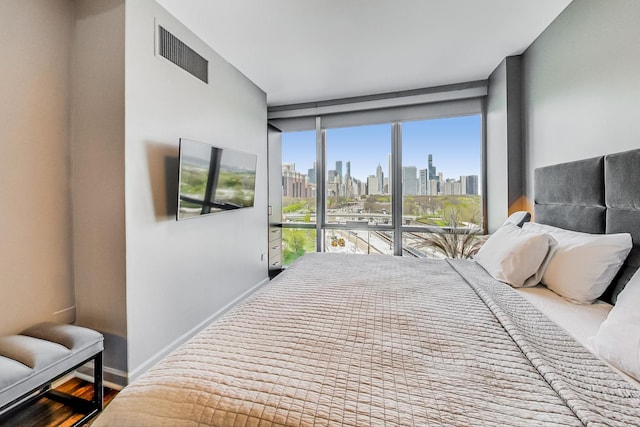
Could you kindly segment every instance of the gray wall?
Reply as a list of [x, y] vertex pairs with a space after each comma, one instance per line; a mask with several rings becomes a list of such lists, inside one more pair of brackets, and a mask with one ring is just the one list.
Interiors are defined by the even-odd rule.
[[0, 197], [2, 209], [2, 220], [0, 224], [0, 334], [15, 333], [36, 322], [46, 320], [68, 322], [74, 319], [73, 276], [72, 272], [71, 203], [69, 189], [69, 142], [70, 126], [69, 105], [71, 50], [73, 9], [69, 0], [34, 0], [14, 1], [2, 0], [0, 4], [0, 38], [3, 48], [0, 70], [0, 137], [2, 148], [0, 159]]
[[494, 232], [507, 218], [508, 197], [507, 162], [507, 82], [506, 61], [503, 61], [491, 74], [489, 80], [486, 109], [487, 137], [486, 151], [487, 207], [487, 224], [489, 232]]
[[[134, 377], [176, 346], [227, 306], [267, 278], [267, 119], [266, 94], [154, 2], [150, 0], [126, 1], [125, 162], [127, 325], [129, 373]], [[178, 157], [178, 140], [182, 137], [258, 154], [255, 207], [177, 222], [174, 216], [176, 175], [170, 164]], [[209, 60], [210, 84], [206, 84], [164, 59], [154, 55], [154, 20]]]
[[72, 135], [71, 142], [73, 221], [73, 252], [78, 324], [99, 330], [105, 335], [105, 379], [122, 383], [117, 377], [125, 377], [127, 369], [126, 338], [127, 334], [125, 264], [126, 246], [125, 242], [124, 167], [124, 77], [125, 73], [124, 54], [124, 27], [125, 11], [124, 0], [74, 0], [74, 23], [72, 105]]
[[631, 149], [640, 148], [640, 24], [640, 2], [636, 0], [574, 0], [525, 52], [523, 57], [526, 190], [528, 204], [533, 202], [533, 170], [537, 167]]
[[522, 157], [523, 153], [522, 130], [522, 87], [521, 56], [511, 56], [504, 59], [492, 73], [489, 78], [486, 119], [487, 123], [487, 193], [488, 231], [493, 232], [503, 224], [508, 215], [516, 211], [525, 209], [523, 181], [524, 177]]

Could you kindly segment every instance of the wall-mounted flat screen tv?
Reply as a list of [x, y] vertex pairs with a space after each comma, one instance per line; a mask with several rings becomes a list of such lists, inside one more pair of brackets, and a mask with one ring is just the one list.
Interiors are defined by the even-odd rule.
[[179, 182], [177, 220], [181, 220], [224, 211], [254, 206], [257, 155], [181, 138], [179, 148]]

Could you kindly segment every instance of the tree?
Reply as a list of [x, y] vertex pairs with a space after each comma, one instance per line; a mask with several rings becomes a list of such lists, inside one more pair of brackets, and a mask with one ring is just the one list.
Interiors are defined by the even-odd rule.
[[444, 228], [435, 228], [425, 237], [424, 246], [434, 250], [449, 258], [470, 258], [476, 254], [484, 242], [478, 229], [473, 229], [468, 226], [460, 228], [459, 213], [454, 207], [450, 206], [448, 210], [448, 214], [445, 220], [448, 220], [449, 225], [448, 229]]
[[290, 264], [291, 262], [304, 254], [305, 238], [303, 230], [297, 229], [288, 229], [287, 231], [283, 230], [283, 246], [284, 264]]
[[282, 229], [283, 251], [283, 264], [288, 265], [307, 252], [315, 250], [315, 230], [297, 229]]
[[378, 204], [376, 200], [376, 196], [371, 195], [369, 196], [368, 196], [364, 203], [364, 210], [368, 212], [375, 212], [378, 208]]

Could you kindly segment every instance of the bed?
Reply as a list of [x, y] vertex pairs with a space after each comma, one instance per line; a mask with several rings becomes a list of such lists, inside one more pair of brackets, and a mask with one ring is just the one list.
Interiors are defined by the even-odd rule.
[[[516, 290], [500, 281], [474, 260], [429, 260], [398, 257], [320, 253], [305, 255], [288, 269], [125, 388], [96, 421], [93, 426], [282, 425], [427, 425], [431, 426], [640, 425], [640, 386], [633, 379], [623, 376], [589, 350], [590, 337], [606, 317], [637, 268], [640, 243], [640, 196], [629, 193], [640, 187], [640, 172], [624, 173], [629, 164], [640, 164], [640, 150], [536, 170], [536, 220], [548, 224], [591, 233], [632, 232], [633, 250], [604, 296], [607, 302], [580, 306], [558, 299], [547, 289], [539, 287]], [[562, 190], [569, 182], [571, 191]]]

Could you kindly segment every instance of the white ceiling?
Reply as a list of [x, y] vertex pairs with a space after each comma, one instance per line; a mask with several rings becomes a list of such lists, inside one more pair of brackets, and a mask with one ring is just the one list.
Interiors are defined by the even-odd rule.
[[572, 0], [157, 0], [160, 4], [181, 21], [217, 52], [266, 92], [269, 105], [281, 105], [422, 88], [485, 79], [506, 56], [522, 53]]

